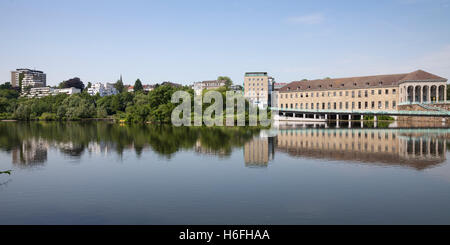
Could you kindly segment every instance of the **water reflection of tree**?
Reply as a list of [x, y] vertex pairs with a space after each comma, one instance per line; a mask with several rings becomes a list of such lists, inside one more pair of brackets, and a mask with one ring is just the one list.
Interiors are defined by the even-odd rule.
[[90, 147], [94, 144], [112, 149], [121, 156], [125, 149], [134, 149], [139, 156], [145, 148], [150, 148], [159, 154], [169, 158], [178, 151], [185, 149], [191, 149], [198, 144], [212, 152], [221, 152], [229, 155], [234, 147], [242, 147], [245, 142], [249, 140], [259, 130], [242, 127], [228, 128], [223, 127], [217, 128], [195, 127], [173, 127], [169, 125], [130, 125], [122, 126], [114, 123], [98, 122], [17, 122], [13, 123], [0, 123], [0, 149], [7, 151], [21, 148], [24, 143], [32, 139], [46, 141], [49, 146], [53, 146], [57, 148], [62, 152], [71, 156], [79, 157]]

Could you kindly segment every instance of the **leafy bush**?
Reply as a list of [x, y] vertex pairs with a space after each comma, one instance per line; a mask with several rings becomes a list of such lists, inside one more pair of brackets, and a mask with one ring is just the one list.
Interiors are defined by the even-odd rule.
[[44, 112], [39, 118], [39, 120], [48, 121], [54, 121], [58, 120], [57, 114], [55, 113]]

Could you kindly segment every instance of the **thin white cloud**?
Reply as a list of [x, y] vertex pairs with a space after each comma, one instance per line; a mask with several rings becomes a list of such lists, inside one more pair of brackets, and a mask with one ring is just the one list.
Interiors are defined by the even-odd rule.
[[306, 15], [292, 17], [288, 18], [288, 22], [293, 23], [309, 25], [319, 24], [323, 22], [325, 19], [324, 15], [321, 13], [314, 13]]

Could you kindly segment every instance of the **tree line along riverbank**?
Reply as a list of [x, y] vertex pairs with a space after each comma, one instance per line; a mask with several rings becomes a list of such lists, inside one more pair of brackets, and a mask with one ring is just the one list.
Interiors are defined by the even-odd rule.
[[[9, 86], [0, 85], [0, 120], [37, 121], [35, 120], [50, 121], [68, 121], [91, 120], [113, 120], [118, 122], [137, 123], [170, 123], [172, 111], [178, 105], [171, 102], [172, 94], [177, 91], [184, 91], [190, 94], [191, 99], [192, 111], [194, 111], [194, 90], [188, 86], [179, 86], [161, 85], [150, 91], [141, 91], [131, 92], [123, 91], [115, 95], [111, 95], [102, 97], [98, 95], [92, 96], [85, 91], [79, 94], [68, 95], [64, 94], [52, 95], [39, 98], [32, 98], [20, 97], [19, 92]], [[227, 87], [222, 87], [215, 90], [221, 93], [224, 101], [225, 101]], [[249, 121], [248, 111], [249, 105], [246, 100], [245, 121]], [[212, 103], [203, 103], [202, 108], [203, 112]], [[225, 111], [225, 102], [223, 110]]]

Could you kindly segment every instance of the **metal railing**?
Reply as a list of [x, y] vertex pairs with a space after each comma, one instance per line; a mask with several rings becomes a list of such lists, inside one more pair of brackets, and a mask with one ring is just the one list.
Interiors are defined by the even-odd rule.
[[270, 109], [273, 111], [279, 111], [297, 113], [302, 113], [306, 114], [306, 113], [329, 114], [352, 114], [361, 115], [381, 115], [404, 116], [443, 116], [447, 117], [450, 116], [450, 111], [443, 110], [441, 111], [417, 111], [395, 110], [388, 111], [378, 110], [346, 110], [324, 109], [299, 109], [283, 108], [271, 107]]

